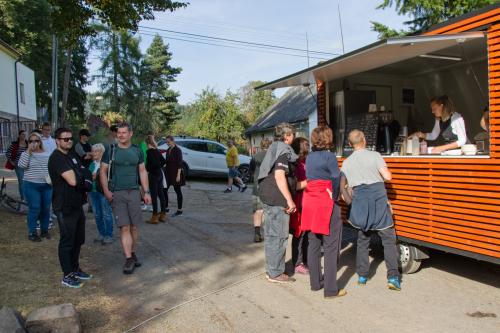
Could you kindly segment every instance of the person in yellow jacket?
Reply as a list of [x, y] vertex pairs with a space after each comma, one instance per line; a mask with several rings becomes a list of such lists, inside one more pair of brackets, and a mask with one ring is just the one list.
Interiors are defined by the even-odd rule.
[[237, 147], [234, 144], [234, 140], [228, 140], [227, 145], [228, 145], [228, 149], [226, 153], [226, 160], [228, 168], [228, 184], [226, 189], [224, 193], [232, 193], [232, 188], [233, 182], [240, 192], [244, 192], [247, 188], [247, 187], [243, 182], [239, 176], [238, 168], [240, 164], [239, 159]]

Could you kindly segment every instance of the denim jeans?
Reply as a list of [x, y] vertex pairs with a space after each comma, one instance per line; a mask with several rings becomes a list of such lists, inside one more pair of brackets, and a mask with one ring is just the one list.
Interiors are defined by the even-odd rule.
[[52, 193], [52, 187], [46, 183], [36, 183], [28, 181], [23, 181], [23, 189], [28, 207], [28, 231], [30, 235], [36, 233], [36, 224], [38, 220], [40, 220], [41, 228], [41, 232], [43, 233], [48, 231]]
[[23, 183], [24, 173], [24, 169], [20, 167], [16, 167], [15, 170], [16, 175], [18, 180], [18, 187], [19, 193], [21, 200], [23, 200], [25, 199], [23, 191]]
[[99, 192], [88, 192], [90, 198], [94, 214], [97, 229], [101, 238], [112, 238], [113, 234], [113, 215], [111, 207], [109, 203], [103, 194]]
[[284, 208], [279, 206], [271, 206], [263, 204], [264, 215], [263, 219], [265, 220], [264, 226], [264, 240], [266, 267], [267, 274], [272, 278], [279, 276], [285, 272], [285, 256], [289, 231], [289, 220], [290, 216], [286, 214]]

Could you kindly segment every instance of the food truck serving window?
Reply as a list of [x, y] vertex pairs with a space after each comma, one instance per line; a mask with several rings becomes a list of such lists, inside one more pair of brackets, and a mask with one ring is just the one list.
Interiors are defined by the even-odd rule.
[[[481, 32], [468, 32], [459, 34], [447, 35], [403, 37], [384, 40], [265, 85], [260, 88], [273, 88], [310, 83], [313, 79], [328, 82], [328, 94], [330, 110], [327, 109], [329, 124], [335, 129], [337, 153], [346, 155], [350, 152], [346, 137], [350, 129], [359, 128], [366, 130], [368, 147], [389, 155], [397, 155], [409, 153], [415, 155], [416, 149], [424, 155], [445, 156], [456, 156], [462, 149], [473, 149], [473, 147], [460, 148], [467, 144], [475, 143], [474, 138], [481, 129], [479, 124], [488, 100], [487, 73], [487, 50], [485, 34]], [[445, 101], [454, 101], [456, 105], [455, 114], [451, 120], [444, 115], [442, 120], [431, 113], [431, 102], [432, 97], [443, 97]], [[422, 147], [418, 139], [412, 143], [397, 137], [419, 131], [420, 139], [425, 139], [424, 145], [429, 144], [429, 148]], [[480, 150], [487, 153], [484, 140], [478, 140], [482, 144]], [[373, 111], [383, 109], [385, 113], [378, 112], [370, 114], [369, 109]], [[408, 150], [403, 146], [407, 144], [413, 145]], [[438, 105], [443, 105], [441, 98]]]

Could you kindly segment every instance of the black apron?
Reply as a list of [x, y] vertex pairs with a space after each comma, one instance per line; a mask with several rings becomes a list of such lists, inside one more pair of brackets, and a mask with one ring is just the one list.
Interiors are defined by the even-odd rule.
[[452, 143], [458, 141], [458, 136], [452, 132], [451, 119], [451, 117], [446, 121], [439, 120], [440, 132], [440, 139], [444, 141], [445, 145], [446, 144]]

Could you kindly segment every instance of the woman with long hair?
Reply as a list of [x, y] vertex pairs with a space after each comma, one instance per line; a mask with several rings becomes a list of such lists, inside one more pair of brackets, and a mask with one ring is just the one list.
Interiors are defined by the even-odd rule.
[[[18, 166], [24, 169], [23, 190], [28, 207], [28, 232], [30, 241], [39, 242], [41, 238], [51, 239], [48, 231], [49, 227], [50, 212], [52, 192], [52, 188], [48, 171], [48, 162], [50, 154], [44, 150], [42, 136], [36, 132], [32, 132], [29, 136], [28, 141], [28, 149], [22, 153], [19, 159]], [[37, 220], [40, 220], [41, 228], [41, 232], [40, 236], [37, 234], [36, 227]]]
[[[338, 197], [340, 190], [340, 173], [335, 154], [330, 151], [333, 147], [333, 132], [328, 126], [321, 126], [314, 129], [311, 135], [312, 152], [307, 156], [306, 165], [307, 186], [302, 200], [302, 217], [301, 226], [302, 230], [309, 230], [308, 265], [310, 272], [310, 288], [314, 291], [324, 288], [324, 298], [331, 298], [341, 297], [347, 294], [345, 290], [339, 288], [337, 284], [337, 266], [341, 243], [342, 224], [340, 208], [338, 204]], [[324, 274], [322, 274], [321, 263], [321, 243], [323, 243], [324, 255]]]
[[166, 160], [165, 173], [167, 180], [167, 188], [164, 189], [165, 197], [167, 204], [167, 212], [168, 210], [168, 190], [172, 185], [177, 196], [177, 211], [173, 214], [174, 218], [176, 216], [182, 215], [183, 211], [183, 196], [182, 192], [181, 187], [185, 185], [185, 176], [183, 170], [183, 161], [182, 152], [180, 148], [176, 146], [175, 140], [173, 136], [166, 136], [166, 142], [169, 147], [166, 154]]
[[6, 157], [8, 161], [6, 164], [6, 168], [15, 170], [16, 175], [18, 180], [18, 187], [20, 198], [23, 202], [25, 199], [23, 191], [23, 187], [24, 169], [18, 166], [18, 162], [21, 155], [28, 147], [28, 143], [26, 139], [26, 130], [20, 130], [16, 141], [12, 142], [8, 149], [6, 153]]
[[[166, 202], [163, 190], [163, 174], [162, 169], [165, 164], [165, 160], [159, 151], [154, 136], [148, 135], [146, 142], [148, 148], [146, 152], [147, 159], [146, 165], [146, 169], [148, 172], [149, 188], [151, 193], [152, 203], [152, 210], [153, 208], [152, 216], [148, 223], [152, 224], [156, 224], [159, 222], [166, 222]], [[158, 196], [159, 197], [161, 210], [158, 214]]]
[[455, 109], [454, 103], [452, 101], [447, 95], [431, 98], [430, 104], [432, 112], [435, 118], [435, 124], [431, 133], [417, 132], [411, 135], [426, 140], [432, 141], [437, 140], [438, 145], [429, 149], [431, 154], [438, 154], [447, 150], [456, 149], [469, 142], [467, 137], [465, 123], [463, 118]]
[[303, 274], [309, 274], [309, 270], [307, 264], [308, 232], [302, 230], [301, 224], [302, 216], [302, 205], [303, 193], [307, 185], [306, 168], [306, 159], [309, 153], [309, 142], [306, 138], [300, 137], [296, 137], [292, 143], [291, 146], [298, 156], [295, 167], [296, 189], [294, 199], [297, 209], [290, 217], [290, 228], [292, 235], [292, 262], [296, 273]]

